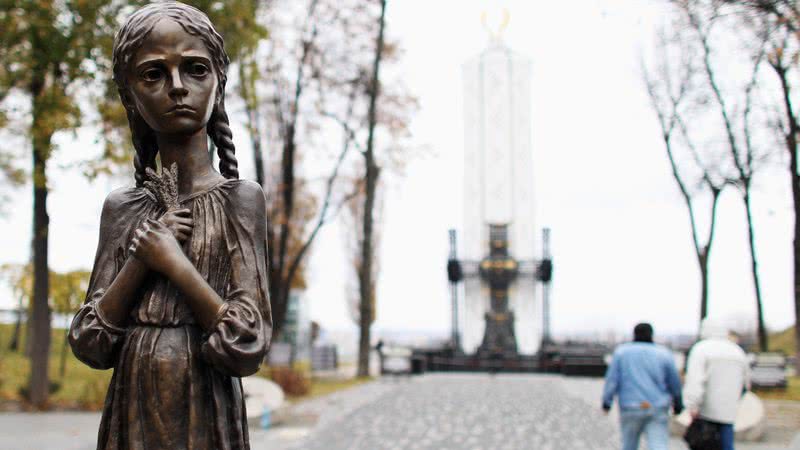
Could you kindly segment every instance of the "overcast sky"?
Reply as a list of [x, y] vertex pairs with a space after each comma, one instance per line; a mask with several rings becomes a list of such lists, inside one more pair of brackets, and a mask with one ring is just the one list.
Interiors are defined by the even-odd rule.
[[[406, 52], [399, 72], [421, 105], [412, 125], [412, 143], [432, 150], [409, 163], [404, 178], [391, 178], [385, 200], [376, 330], [448, 331], [450, 303], [445, 273], [448, 228], [461, 228], [463, 133], [461, 65], [486, 47], [488, 37], [480, 22], [481, 11], [506, 6], [512, 15], [503, 40], [515, 51], [533, 59], [532, 122], [536, 223], [551, 228], [555, 271], [552, 293], [552, 321], [555, 334], [626, 332], [638, 321], [651, 321], [662, 334], [696, 330], [699, 307], [699, 281], [686, 211], [671, 175], [656, 122], [639, 75], [639, 51], [652, 43], [654, 26], [665, 18], [662, 2], [641, 0], [579, 0], [572, 2], [464, 0], [397, 0], [388, 2], [388, 32], [401, 43]], [[104, 196], [122, 181], [103, 180], [90, 184], [74, 172], [58, 167], [97, 149], [94, 130], [82, 129], [77, 136], [59, 136], [61, 146], [52, 169], [50, 261], [56, 271], [90, 266], [95, 252], [100, 209]], [[786, 173], [780, 166], [758, 179], [754, 213], [767, 326], [780, 329], [793, 323], [791, 264], [791, 206]], [[735, 191], [728, 191], [720, 202], [717, 240], [711, 262], [710, 312], [736, 323], [752, 324], [755, 311], [743, 209]], [[313, 318], [329, 329], [354, 329], [345, 304], [345, 280], [349, 275], [340, 230], [336, 224], [324, 230], [312, 255], [307, 293]], [[14, 199], [0, 223], [0, 263], [28, 261], [30, 244], [30, 194], [27, 188], [11, 192]], [[252, 163], [243, 128], [233, 124], [242, 177], [253, 178]], [[0, 308], [14, 304], [6, 290], [0, 290]]]

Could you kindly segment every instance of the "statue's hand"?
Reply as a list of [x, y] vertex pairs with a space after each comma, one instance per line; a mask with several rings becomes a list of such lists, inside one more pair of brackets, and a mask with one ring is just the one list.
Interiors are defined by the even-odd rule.
[[182, 243], [191, 235], [193, 227], [193, 221], [191, 217], [191, 210], [183, 208], [181, 209], [169, 210], [160, 217], [159, 220], [172, 234], [179, 243]]
[[166, 275], [179, 268], [186, 258], [177, 240], [166, 226], [158, 220], [147, 219], [135, 233], [130, 250], [132, 254], [151, 269]]

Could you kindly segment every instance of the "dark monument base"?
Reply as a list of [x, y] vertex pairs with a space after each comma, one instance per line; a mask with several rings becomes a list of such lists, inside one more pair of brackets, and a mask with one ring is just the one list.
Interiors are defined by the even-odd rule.
[[478, 372], [501, 373], [555, 373], [571, 376], [603, 377], [607, 368], [605, 357], [611, 351], [605, 347], [597, 345], [547, 344], [537, 355], [505, 355], [483, 356], [479, 354], [469, 355], [455, 352], [451, 349], [425, 350], [415, 350], [412, 357], [420, 367], [415, 373], [420, 373], [425, 371], [436, 372]]

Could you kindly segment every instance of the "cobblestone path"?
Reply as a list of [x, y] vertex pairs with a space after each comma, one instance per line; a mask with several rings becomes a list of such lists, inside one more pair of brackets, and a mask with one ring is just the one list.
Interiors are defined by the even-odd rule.
[[617, 448], [618, 436], [614, 421], [604, 416], [596, 405], [591, 405], [584, 400], [585, 392], [567, 392], [563, 378], [553, 376], [458, 374], [432, 375], [397, 382], [395, 387], [386, 391], [340, 420], [318, 430], [290, 448], [371, 450], [386, 449], [469, 449], [610, 450]]

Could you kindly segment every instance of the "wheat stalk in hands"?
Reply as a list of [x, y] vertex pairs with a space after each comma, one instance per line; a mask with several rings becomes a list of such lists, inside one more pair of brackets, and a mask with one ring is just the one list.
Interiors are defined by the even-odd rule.
[[177, 164], [173, 163], [170, 168], [162, 167], [161, 175], [159, 176], [155, 171], [150, 168], [146, 168], [146, 176], [148, 180], [144, 182], [145, 188], [152, 192], [161, 206], [167, 211], [179, 209], [178, 192], [178, 171]]

